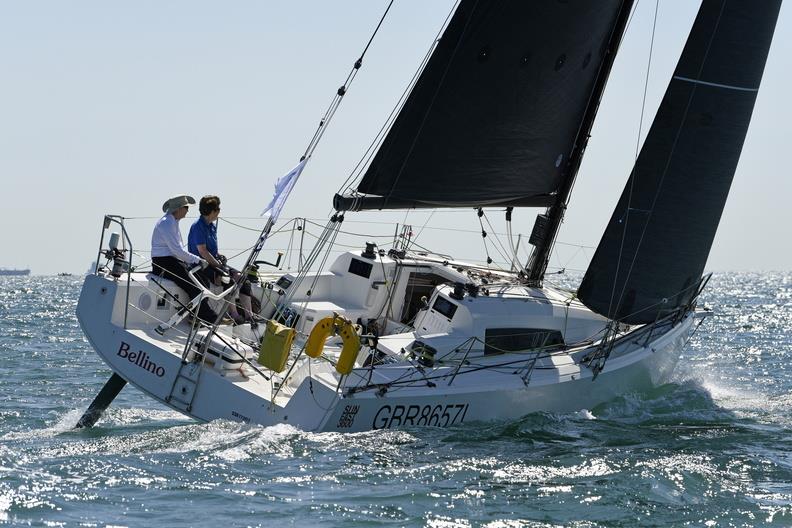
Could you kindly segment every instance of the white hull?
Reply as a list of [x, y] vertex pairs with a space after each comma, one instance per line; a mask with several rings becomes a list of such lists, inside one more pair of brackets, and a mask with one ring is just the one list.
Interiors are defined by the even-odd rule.
[[581, 360], [596, 347], [595, 343], [548, 356], [538, 361], [529, 378], [525, 376], [525, 356], [515, 353], [479, 357], [474, 373], [463, 362], [423, 369], [412, 362], [392, 363], [371, 368], [359, 367], [343, 378], [326, 363], [302, 360], [288, 381], [266, 370], [269, 380], [247, 367], [230, 370], [216, 369], [200, 362], [181, 362], [185, 339], [176, 327], [164, 337], [153, 332], [154, 324], [129, 325], [126, 329], [117, 309], [124, 299], [123, 282], [102, 276], [87, 276], [78, 307], [78, 319], [92, 346], [114, 372], [153, 398], [197, 420], [227, 419], [266, 425], [288, 423], [306, 430], [349, 432], [408, 426], [455, 426], [467, 422], [518, 418], [532, 412], [566, 412], [589, 408], [621, 394], [643, 390], [667, 379], [691, 330], [694, 316], [690, 312], [674, 325], [668, 323], [649, 332], [637, 330], [618, 341], [598, 378], [592, 380], [592, 370]]

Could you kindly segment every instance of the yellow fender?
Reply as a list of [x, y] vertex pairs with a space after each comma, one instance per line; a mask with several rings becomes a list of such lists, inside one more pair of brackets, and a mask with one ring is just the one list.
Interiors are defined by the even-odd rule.
[[319, 321], [312, 330], [307, 341], [305, 351], [309, 357], [317, 358], [321, 355], [326, 341], [330, 336], [338, 335], [342, 338], [343, 346], [335, 370], [342, 375], [350, 374], [361, 346], [356, 327], [349, 319], [334, 314]]

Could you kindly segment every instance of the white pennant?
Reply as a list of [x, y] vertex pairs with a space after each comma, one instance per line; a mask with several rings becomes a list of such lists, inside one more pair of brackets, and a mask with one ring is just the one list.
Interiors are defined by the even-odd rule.
[[275, 184], [275, 190], [272, 199], [262, 212], [261, 217], [269, 213], [273, 224], [276, 222], [280, 214], [290, 193], [294, 187], [308, 159], [306, 158], [293, 168], [290, 172], [279, 178]]

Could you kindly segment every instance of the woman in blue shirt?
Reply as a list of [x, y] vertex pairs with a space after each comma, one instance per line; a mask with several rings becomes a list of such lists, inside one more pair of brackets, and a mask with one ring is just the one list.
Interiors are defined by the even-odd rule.
[[[208, 195], [200, 199], [199, 206], [199, 211], [201, 215], [191, 226], [188, 237], [188, 251], [199, 256], [207, 261], [210, 266], [201, 272], [212, 283], [218, 283], [220, 278], [218, 271], [224, 268], [227, 258], [219, 254], [216, 222], [220, 213], [220, 200], [218, 196]], [[245, 279], [240, 289], [239, 301], [244, 311], [244, 317], [237, 311], [235, 302], [230, 303], [228, 313], [237, 323], [248, 321], [253, 321], [251, 298], [251, 284]], [[229, 268], [234, 280], [238, 279], [239, 271]]]

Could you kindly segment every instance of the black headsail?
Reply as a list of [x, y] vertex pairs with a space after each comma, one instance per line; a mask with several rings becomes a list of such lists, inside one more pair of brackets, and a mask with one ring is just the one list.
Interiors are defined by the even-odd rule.
[[557, 193], [569, 177], [570, 159], [588, 135], [584, 125], [587, 114], [593, 117], [609, 61], [620, 38], [633, 0], [568, 0], [564, 1], [488, 0], [461, 0], [442, 38], [353, 195], [337, 195], [333, 203], [338, 210], [490, 206], [549, 206], [555, 203]]
[[773, 34], [781, 0], [750, 2], [734, 0], [704, 0], [672, 79], [626, 186], [579, 289], [579, 298], [594, 311], [629, 324], [648, 323], [690, 302], [696, 292], [716, 231], [743, 145]]

